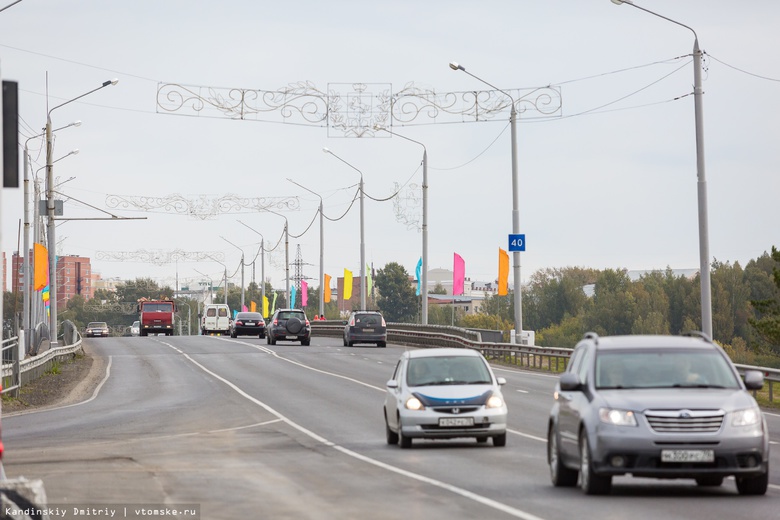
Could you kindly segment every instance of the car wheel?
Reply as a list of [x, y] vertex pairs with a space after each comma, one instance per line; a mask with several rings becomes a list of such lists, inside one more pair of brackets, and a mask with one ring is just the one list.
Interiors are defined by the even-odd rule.
[[274, 345], [275, 343], [271, 334], [268, 334], [267, 339], [267, 344], [270, 345]]
[[695, 479], [698, 486], [703, 487], [717, 487], [722, 485], [724, 478], [721, 476], [706, 476], [704, 477], [699, 477]]
[[348, 340], [348, 345], [349, 347], [353, 347], [355, 344], [355, 342], [349, 341]]
[[507, 439], [507, 435], [508, 434], [505, 433], [494, 436], [493, 436], [492, 440], [495, 447], [502, 447], [506, 446]]
[[756, 477], [736, 477], [736, 486], [740, 495], [765, 495], [768, 487], [768, 478], [769, 474], [768, 470], [764, 473]]
[[301, 340], [301, 345], [304, 346], [309, 346], [310, 344], [310, 339], [304, 339], [306, 340]]
[[259, 334], [259, 339], [264, 339], [265, 335], [266, 334], [262, 332], [260, 333]]
[[488, 439], [487, 437], [479, 437], [476, 439], [477, 443], [482, 444], [486, 443]]
[[548, 460], [552, 484], [556, 487], [572, 487], [577, 484], [578, 472], [566, 467], [562, 462], [555, 429], [551, 428], [548, 434]]
[[399, 440], [399, 435], [391, 430], [388, 423], [386, 413], [385, 414], [386, 436], [386, 440], [388, 445], [393, 445], [398, 444]]
[[587, 437], [587, 433], [583, 432], [580, 437], [580, 486], [584, 493], [588, 495], [599, 495], [608, 494], [611, 490], [612, 476], [601, 476], [594, 473], [591, 461], [591, 454]]
[[386, 346], [387, 346], [385, 341], [381, 341], [377, 343], [377, 346], [380, 348], [386, 348]]
[[402, 428], [402, 424], [399, 416], [397, 420], [397, 427], [398, 443], [402, 449], [410, 449], [412, 446], [412, 438], [404, 435]]
[[237, 333], [234, 332], [230, 334], [231, 338], [237, 338]]
[[344, 338], [343, 341], [343, 346], [346, 346], [344, 347], [348, 346], [348, 343], [346, 338]]

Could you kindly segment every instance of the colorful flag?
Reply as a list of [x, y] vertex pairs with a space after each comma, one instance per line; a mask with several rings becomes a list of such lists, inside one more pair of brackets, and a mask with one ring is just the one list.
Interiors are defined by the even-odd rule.
[[34, 264], [34, 283], [33, 287], [35, 291], [40, 291], [48, 285], [48, 251], [42, 244], [36, 243], [34, 245], [34, 254], [33, 258]]
[[264, 318], [269, 316], [269, 300], [267, 296], [263, 296], [263, 314]]
[[366, 267], [367, 279], [367, 295], [373, 294], [372, 293], [373, 283], [371, 271], [367, 263]]
[[344, 271], [344, 281], [343, 296], [343, 300], [350, 300], [352, 295], [353, 277], [353, 273], [345, 268]]
[[293, 285], [290, 290], [290, 305], [289, 303], [290, 308], [295, 308], [295, 303], [297, 295], [297, 288]]
[[250, 312], [257, 312], [257, 306], [256, 302], [252, 301], [250, 301]]
[[509, 257], [508, 252], [500, 248], [499, 247], [498, 291], [498, 296], [504, 296], [508, 294], [508, 285], [509, 263]]
[[330, 289], [331, 276], [327, 274], [324, 274], [324, 283], [322, 288], [321, 288], [324, 292], [324, 303], [329, 303], [331, 300], [331, 287]]
[[422, 258], [420, 258], [416, 266], [415, 272], [417, 280], [417, 285], [416, 294], [418, 297], [421, 293], [421, 286], [422, 282], [421, 278], [422, 270]]
[[301, 297], [302, 307], [306, 307], [308, 302], [308, 284], [305, 280], [301, 280]]
[[42, 300], [48, 304], [49, 298], [50, 300], [50, 294], [49, 287], [47, 284], [42, 290]]
[[453, 284], [453, 295], [464, 295], [465, 268], [465, 263], [462, 257], [454, 252]]
[[273, 314], [275, 311], [275, 306], [278, 295], [278, 292], [274, 292], [274, 295], [271, 308], [270, 314]]
[[246, 305], [243, 305], [242, 308], [242, 312], [248, 312], [248, 309]]

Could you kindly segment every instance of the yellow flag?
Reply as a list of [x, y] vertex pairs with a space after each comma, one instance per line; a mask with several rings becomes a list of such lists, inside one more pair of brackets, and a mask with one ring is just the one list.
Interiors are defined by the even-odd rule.
[[324, 291], [323, 293], [324, 303], [329, 303], [331, 300], [331, 290], [330, 288], [331, 276], [327, 274], [324, 274], [324, 280], [323, 287], [320, 289]]
[[503, 296], [508, 294], [508, 284], [509, 262], [509, 257], [507, 252], [499, 247], [499, 265], [498, 288], [498, 295]]
[[344, 281], [343, 296], [343, 300], [347, 300], [351, 299], [352, 294], [353, 280], [353, 273], [345, 268], [344, 271]]
[[269, 301], [267, 296], [263, 296], [263, 315], [267, 317], [269, 314], [268, 309], [269, 311]]
[[36, 243], [34, 245], [34, 284], [33, 286], [34, 290], [39, 291], [48, 285], [48, 251], [42, 244]]

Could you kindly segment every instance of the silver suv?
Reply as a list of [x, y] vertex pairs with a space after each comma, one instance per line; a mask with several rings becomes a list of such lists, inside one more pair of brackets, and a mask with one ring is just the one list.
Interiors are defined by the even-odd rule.
[[552, 483], [556, 486], [575, 486], [578, 481], [585, 494], [605, 494], [610, 492], [613, 476], [629, 474], [636, 477], [667, 478], [692, 478], [700, 486], [720, 486], [726, 476], [734, 475], [738, 492], [743, 495], [764, 495], [768, 486], [769, 437], [762, 412], [748, 390], [761, 389], [764, 381], [761, 371], [747, 371], [743, 380], [725, 352], [703, 335], [679, 336], [646, 335], [601, 337], [589, 332], [576, 346], [555, 390], [548, 428], [548, 459]]

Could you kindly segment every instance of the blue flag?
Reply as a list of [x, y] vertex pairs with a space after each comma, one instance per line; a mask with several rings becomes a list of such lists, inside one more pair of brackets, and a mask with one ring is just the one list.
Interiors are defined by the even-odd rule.
[[296, 287], [292, 286], [290, 290], [290, 298], [291, 300], [289, 304], [291, 308], [295, 308], [296, 292]]
[[417, 285], [416, 294], [418, 297], [421, 293], [421, 286], [422, 280], [421, 282], [422, 263], [422, 259], [421, 257], [418, 261], [416, 268]]

